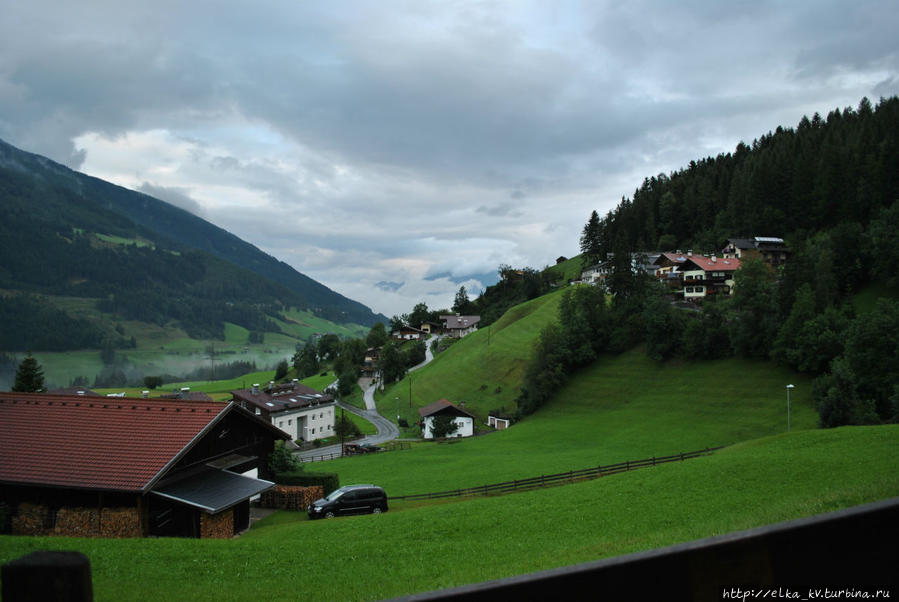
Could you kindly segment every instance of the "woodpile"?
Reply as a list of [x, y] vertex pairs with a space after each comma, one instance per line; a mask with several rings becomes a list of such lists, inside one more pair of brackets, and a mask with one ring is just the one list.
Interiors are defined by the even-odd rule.
[[323, 497], [323, 488], [319, 486], [305, 487], [276, 485], [275, 487], [261, 494], [260, 506], [267, 508], [274, 508], [286, 510], [294, 510], [305, 511], [312, 502]]
[[137, 508], [121, 507], [119, 508], [103, 508], [101, 516], [101, 526], [99, 535], [103, 537], [118, 538], [129, 538], [142, 536], [141, 518]]
[[95, 537], [99, 535], [99, 514], [96, 508], [69, 508], [63, 507], [57, 512], [55, 524], [51, 534], [56, 535], [86, 537]]
[[234, 510], [230, 509], [214, 515], [209, 514], [205, 512], [201, 513], [200, 528], [200, 537], [203, 539], [213, 538], [222, 539], [234, 537]]
[[13, 535], [43, 535], [122, 538], [142, 536], [140, 517], [136, 508], [103, 508], [99, 511], [95, 508], [73, 507], [63, 507], [58, 509], [53, 518], [51, 509], [46, 505], [23, 502], [18, 505], [16, 515], [12, 517], [11, 526]]
[[45, 535], [49, 532], [46, 526], [49, 522], [49, 507], [45, 505], [23, 502], [18, 505], [16, 513], [11, 520], [11, 530], [13, 535]]

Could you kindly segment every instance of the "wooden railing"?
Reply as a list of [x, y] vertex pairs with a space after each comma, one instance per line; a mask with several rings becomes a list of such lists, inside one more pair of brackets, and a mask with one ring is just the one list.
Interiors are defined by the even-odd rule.
[[637, 460], [627, 461], [615, 464], [571, 471], [560, 473], [473, 487], [437, 492], [389, 497], [390, 500], [403, 500], [407, 501], [469, 496], [484, 496], [494, 494], [501, 494], [516, 491], [521, 491], [555, 485], [593, 479], [660, 464], [686, 460], [709, 454], [724, 447], [724, 446], [689, 452], [682, 452], [674, 455]]

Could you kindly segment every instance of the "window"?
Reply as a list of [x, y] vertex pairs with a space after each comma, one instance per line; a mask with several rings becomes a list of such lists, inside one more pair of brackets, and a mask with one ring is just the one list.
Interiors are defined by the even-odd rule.
[[278, 426], [279, 428], [283, 427], [283, 421], [279, 421], [278, 424]]
[[311, 434], [315, 434], [315, 429], [314, 426], [311, 430]]
[[688, 287], [685, 289], [686, 293], [693, 293], [694, 291], [693, 287]]
[[704, 291], [704, 287], [701, 286], [697, 286], [699, 287], [696, 287], [695, 292], [700, 293], [701, 293]]
[[292, 419], [288, 419], [287, 423], [289, 427], [291, 424], [292, 426]]
[[323, 418], [324, 414], [325, 413], [320, 413], [320, 419]]
[[255, 414], [257, 415], [261, 415], [261, 409], [257, 408], [255, 410]]

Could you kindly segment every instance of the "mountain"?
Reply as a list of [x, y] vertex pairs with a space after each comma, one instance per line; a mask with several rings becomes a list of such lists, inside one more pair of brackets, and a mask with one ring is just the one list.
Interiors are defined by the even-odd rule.
[[[6, 318], [24, 311], [31, 316], [40, 315], [78, 331], [72, 317], [49, 312], [38, 295], [98, 299], [98, 309], [126, 318], [160, 324], [177, 321], [191, 336], [221, 338], [225, 320], [255, 331], [274, 330], [281, 311], [292, 308], [313, 312], [318, 317], [337, 323], [354, 323], [368, 326], [386, 318], [320, 284], [228, 232], [185, 211], [154, 198], [68, 169], [46, 158], [25, 152], [0, 140], [0, 288], [8, 293], [0, 312]], [[23, 328], [34, 329], [37, 325], [23, 317]], [[29, 297], [8, 297], [9, 292], [27, 293]], [[80, 337], [86, 344], [92, 337]], [[0, 348], [8, 348], [0, 339]]]

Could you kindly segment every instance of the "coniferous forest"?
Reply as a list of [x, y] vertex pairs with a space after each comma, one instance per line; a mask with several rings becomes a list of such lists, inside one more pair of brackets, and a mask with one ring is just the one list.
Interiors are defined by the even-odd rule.
[[[584, 227], [581, 249], [587, 263], [612, 257], [607, 287], [614, 296], [609, 308], [595, 295], [582, 291], [566, 291], [558, 321], [542, 332], [518, 405], [527, 414], [543, 404], [568, 375], [605, 352], [618, 352], [642, 343], [652, 358], [712, 359], [730, 356], [771, 359], [800, 371], [817, 375], [814, 394], [822, 427], [899, 421], [899, 201], [899, 99], [892, 97], [873, 105], [865, 98], [856, 107], [803, 118], [795, 129], [780, 127], [748, 145], [740, 143], [734, 152], [693, 162], [679, 172], [647, 178], [636, 192], [600, 219], [594, 212]], [[760, 260], [743, 262], [732, 298], [706, 300], [699, 311], [684, 311], [665, 301], [665, 289], [631, 269], [631, 252], [689, 250], [709, 254], [719, 252], [729, 238], [782, 237], [792, 252], [786, 264], [774, 269]]]

